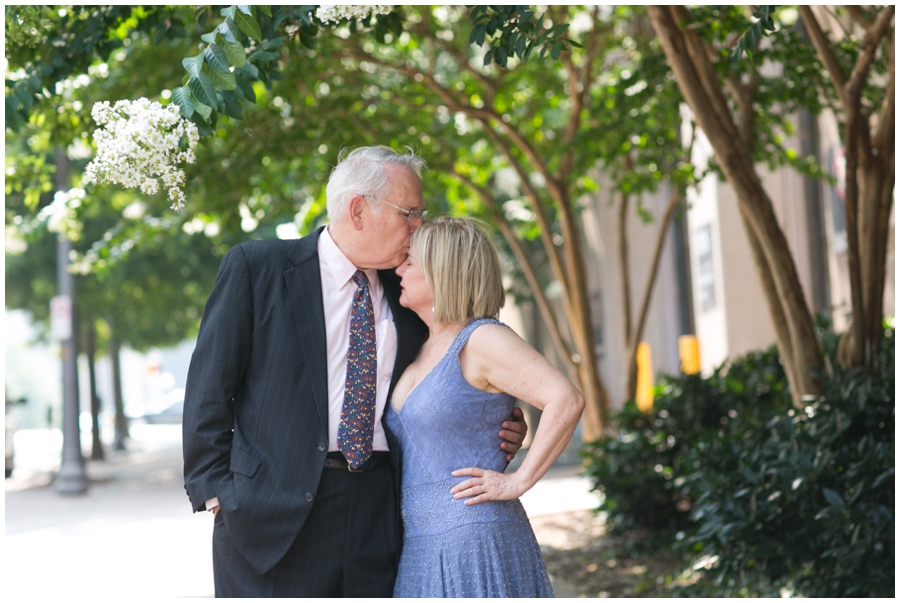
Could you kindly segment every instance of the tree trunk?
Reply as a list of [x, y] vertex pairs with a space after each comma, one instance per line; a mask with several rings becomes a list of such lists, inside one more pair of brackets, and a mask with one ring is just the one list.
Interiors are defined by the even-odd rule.
[[682, 200], [681, 190], [675, 190], [672, 195], [660, 222], [653, 255], [648, 273], [637, 321], [634, 328], [630, 330], [630, 338], [626, 340], [627, 366], [626, 399], [635, 399], [637, 384], [637, 349], [643, 333], [658, 273], [666, 238], [676, 211]]
[[[623, 190], [620, 194], [620, 199], [617, 217], [617, 222], [619, 257], [620, 283], [622, 311], [622, 322], [624, 339], [627, 348], [632, 339], [631, 292], [628, 230], [629, 195]], [[631, 390], [626, 389], [626, 394]]]
[[693, 31], [682, 29], [679, 25], [687, 15], [683, 8], [648, 6], [647, 10], [677, 79], [681, 92], [713, 148], [718, 163], [737, 196], [740, 212], [762, 251], [762, 262], [757, 262], [758, 273], [765, 289], [769, 278], [774, 286], [775, 296], [767, 295], [770, 313], [777, 324], [777, 317], [783, 315], [787, 332], [775, 329], [786, 372], [792, 373], [792, 394], [794, 406], [800, 408], [806, 404], [804, 396], [821, 394], [821, 385], [814, 376], [813, 370], [820, 368], [822, 361], [810, 311], [807, 306], [790, 249], [779, 225], [772, 204], [756, 173], [751, 154], [743, 143], [716, 74], [700, 39]]
[[586, 442], [593, 441], [604, 436], [607, 414], [610, 404], [609, 395], [599, 376], [599, 369], [596, 357], [594, 333], [587, 293], [587, 281], [584, 269], [581, 238], [572, 214], [571, 200], [568, 195], [568, 190], [559, 185], [554, 188], [562, 234], [565, 240], [566, 270], [565, 286], [568, 290], [572, 308], [570, 319], [573, 341], [579, 356], [578, 365], [581, 385], [586, 404], [582, 425], [582, 439]]
[[[567, 277], [572, 277], [572, 273], [563, 274], [553, 271], [563, 287], [563, 306], [575, 351], [574, 355], [562, 338], [558, 321], [551, 307], [528, 254], [514, 234], [502, 213], [500, 205], [487, 189], [474, 183], [463, 174], [451, 172], [479, 195], [482, 201], [494, 214], [495, 224], [508, 243], [525, 275], [539, 310], [547, 326], [554, 344], [571, 379], [581, 391], [585, 399], [585, 409], [582, 425], [582, 441], [593, 441], [603, 436], [606, 424], [606, 412], [610, 405], [609, 395], [599, 376], [594, 348], [593, 330], [587, 305], [586, 282], [581, 263], [575, 269], [582, 271], [579, 278], [576, 273], [574, 286]], [[581, 249], [579, 235], [575, 232], [565, 236], [566, 246], [574, 245], [580, 257]], [[576, 315], [572, 308], [578, 307], [571, 300], [580, 295], [584, 300], [582, 306], [585, 310], [582, 315]]]
[[126, 450], [125, 442], [129, 436], [128, 427], [128, 420], [125, 414], [122, 392], [120, 355], [120, 348], [118, 339], [115, 333], [115, 325], [112, 325], [112, 332], [108, 346], [112, 370], [112, 379], [115, 413], [115, 422], [114, 445], [114, 450]]
[[[800, 14], [821, 62], [825, 67], [844, 110], [844, 140], [846, 164], [845, 213], [848, 244], [848, 269], [851, 293], [852, 323], [841, 342], [839, 359], [844, 366], [861, 367], [870, 374], [878, 370], [879, 352], [883, 338], [882, 322], [887, 240], [889, 235], [888, 221], [891, 211], [895, 178], [894, 162], [895, 90], [894, 51], [891, 27], [895, 10], [893, 6], [882, 7], [874, 18], [862, 24], [865, 31], [854, 66], [849, 74], [845, 73], [824, 30], [811, 7], [800, 6]], [[890, 44], [889, 70], [885, 97], [876, 120], [862, 107], [862, 92], [880, 44], [886, 38]]]
[[86, 353], [88, 361], [89, 383], [90, 388], [91, 406], [92, 450], [90, 458], [94, 460], [104, 460], [104, 455], [100, 432], [99, 416], [100, 412], [100, 399], [97, 392], [96, 369], [95, 358], [96, 360], [96, 332], [93, 323], [89, 323], [86, 329]]

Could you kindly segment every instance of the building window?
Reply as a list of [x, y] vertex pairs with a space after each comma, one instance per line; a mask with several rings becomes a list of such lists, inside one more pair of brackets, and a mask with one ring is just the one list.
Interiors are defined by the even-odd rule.
[[829, 169], [830, 175], [834, 178], [834, 182], [829, 188], [831, 205], [833, 242], [834, 251], [837, 255], [846, 252], [847, 248], [845, 197], [846, 160], [843, 145], [835, 145], [828, 152]]
[[715, 272], [713, 257], [712, 232], [712, 226], [708, 224], [697, 229], [695, 239], [698, 262], [698, 285], [701, 309], [704, 313], [716, 307]]
[[604, 333], [602, 316], [603, 316], [602, 296], [600, 290], [595, 290], [590, 293], [589, 298], [590, 313], [595, 345], [594, 350], [597, 360], [602, 360], [605, 356]]

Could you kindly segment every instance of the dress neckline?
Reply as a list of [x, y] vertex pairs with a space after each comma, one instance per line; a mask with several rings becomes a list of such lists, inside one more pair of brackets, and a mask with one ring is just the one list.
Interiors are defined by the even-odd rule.
[[471, 318], [460, 330], [454, 338], [441, 358], [431, 369], [407, 394], [403, 404], [399, 410], [395, 407], [392, 400], [387, 403], [390, 409], [399, 416], [407, 404], [412, 394], [418, 390], [420, 386], [428, 380], [431, 376], [445, 361], [452, 351], [456, 351], [458, 357], [457, 344], [461, 336], [468, 331], [473, 330], [472, 324], [478, 322], [478, 327], [485, 321], [493, 319], [481, 318]]

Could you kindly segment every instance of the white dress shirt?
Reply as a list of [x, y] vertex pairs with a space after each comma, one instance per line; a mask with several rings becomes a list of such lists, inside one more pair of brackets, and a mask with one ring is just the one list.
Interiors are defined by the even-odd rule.
[[[328, 417], [329, 451], [338, 451], [337, 436], [345, 390], [347, 357], [350, 339], [350, 317], [353, 298], [357, 287], [351, 278], [358, 269], [344, 255], [334, 242], [327, 228], [319, 236], [318, 247], [326, 331], [328, 386]], [[386, 407], [387, 399], [397, 348], [397, 336], [392, 314], [376, 270], [367, 270], [375, 321], [377, 369], [375, 426], [373, 448], [377, 451], [388, 451], [388, 445], [381, 420]]]

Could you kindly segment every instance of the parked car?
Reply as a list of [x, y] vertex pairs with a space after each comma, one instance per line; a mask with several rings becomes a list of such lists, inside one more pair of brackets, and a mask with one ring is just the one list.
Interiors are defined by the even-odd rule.
[[181, 424], [182, 418], [184, 400], [180, 399], [158, 412], [154, 413], [150, 413], [143, 415], [143, 419], [149, 424]]
[[11, 400], [6, 397], [5, 406], [5, 479], [12, 476], [14, 465], [14, 437], [18, 426], [18, 422], [15, 411], [14, 405], [26, 403], [26, 398], [21, 398], [17, 400]]

